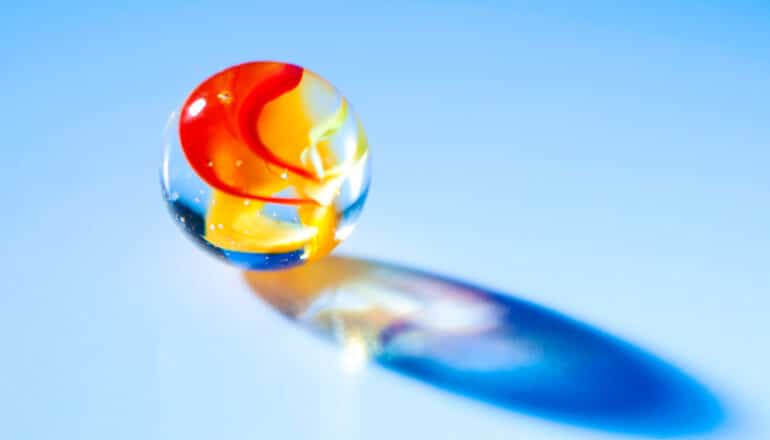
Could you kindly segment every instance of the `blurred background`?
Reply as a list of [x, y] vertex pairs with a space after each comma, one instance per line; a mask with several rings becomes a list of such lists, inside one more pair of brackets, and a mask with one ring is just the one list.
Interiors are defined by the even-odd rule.
[[300, 64], [331, 80], [349, 98], [367, 129], [374, 161], [373, 186], [358, 229], [336, 254], [390, 261], [490, 286], [600, 328], [661, 357], [705, 384], [727, 409], [725, 422], [701, 438], [758, 439], [770, 437], [769, 269], [770, 253], [770, 5], [764, 1], [658, 1], [518, 2], [514, 1], [326, 2], [82, 2], [3, 4], [0, 15], [0, 118], [3, 185], [0, 256], [0, 439], [268, 438], [319, 439], [453, 438], [606, 439], [625, 435], [502, 409], [441, 391], [377, 367], [351, 372], [341, 368], [338, 350], [295, 327], [252, 293], [239, 271], [208, 256], [187, 240], [166, 213], [158, 185], [162, 130], [168, 116], [196, 84], [223, 67], [249, 60], [272, 59]]

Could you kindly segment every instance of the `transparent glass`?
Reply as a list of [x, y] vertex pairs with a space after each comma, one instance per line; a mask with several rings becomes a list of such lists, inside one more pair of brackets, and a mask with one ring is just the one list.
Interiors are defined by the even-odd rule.
[[197, 87], [178, 111], [173, 113], [165, 130], [161, 180], [163, 194], [174, 219], [186, 234], [205, 249], [236, 265], [249, 269], [265, 270], [286, 268], [327, 255], [353, 231], [366, 200], [370, 179], [369, 151], [363, 128], [344, 97], [330, 84], [316, 74], [294, 65], [269, 62], [257, 62], [234, 66], [216, 74]]

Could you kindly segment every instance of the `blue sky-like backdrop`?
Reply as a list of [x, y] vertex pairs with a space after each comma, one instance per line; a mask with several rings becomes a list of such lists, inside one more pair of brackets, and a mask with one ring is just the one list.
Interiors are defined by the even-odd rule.
[[441, 438], [604, 439], [622, 435], [498, 409], [436, 390], [375, 367], [353, 375], [340, 371], [336, 351], [290, 325], [248, 291], [238, 271], [210, 258], [186, 240], [165, 212], [158, 183], [162, 130], [168, 116], [196, 84], [223, 67], [249, 60], [270, 59], [298, 63], [328, 78], [349, 98], [367, 129], [374, 160], [373, 186], [358, 229], [337, 252], [395, 262], [489, 285], [596, 326], [655, 353], [705, 383], [730, 411], [725, 424], [704, 438], [755, 439], [770, 438], [770, 354], [768, 350], [770, 290], [770, 3], [763, 1], [570, 1], [266, 2], [8, 2], [0, 6], [0, 156], [3, 165], [0, 228], [0, 439], [172, 439], [251, 438], [332, 439]]

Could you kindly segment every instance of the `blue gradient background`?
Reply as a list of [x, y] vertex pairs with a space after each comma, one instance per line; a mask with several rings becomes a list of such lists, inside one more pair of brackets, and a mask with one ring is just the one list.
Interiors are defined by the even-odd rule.
[[199, 251], [179, 233], [163, 208], [158, 185], [160, 133], [169, 113], [193, 86], [218, 69], [250, 59], [276, 59], [300, 63], [336, 83], [352, 102], [368, 130], [374, 155], [374, 182], [360, 227], [339, 252], [398, 262], [496, 287], [600, 327], [666, 359], [708, 384], [730, 410], [728, 422], [708, 438], [755, 439], [770, 437], [769, 352], [770, 262], [770, 6], [765, 2], [550, 2], [543, 4], [485, 2], [405, 2], [377, 5], [318, 3], [284, 5], [127, 2], [120, 6], [70, 2], [3, 6], [0, 16], [0, 82], [4, 99], [0, 111], [3, 214], [0, 218], [0, 439], [252, 438], [333, 439], [445, 438], [602, 439], [616, 435], [489, 407], [373, 368], [354, 375], [341, 373], [336, 351], [289, 324], [250, 293], [237, 272]]

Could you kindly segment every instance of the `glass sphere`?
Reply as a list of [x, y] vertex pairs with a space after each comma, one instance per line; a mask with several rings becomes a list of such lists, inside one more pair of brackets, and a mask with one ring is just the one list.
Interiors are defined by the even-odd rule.
[[163, 195], [175, 220], [183, 231], [206, 249], [234, 264], [250, 269], [266, 270], [290, 267], [325, 256], [352, 232], [366, 200], [370, 179], [370, 163], [366, 137], [360, 122], [343, 96], [328, 82], [316, 74], [296, 65], [274, 62], [250, 62], [225, 69], [201, 83], [172, 116], [167, 127], [161, 175]]

